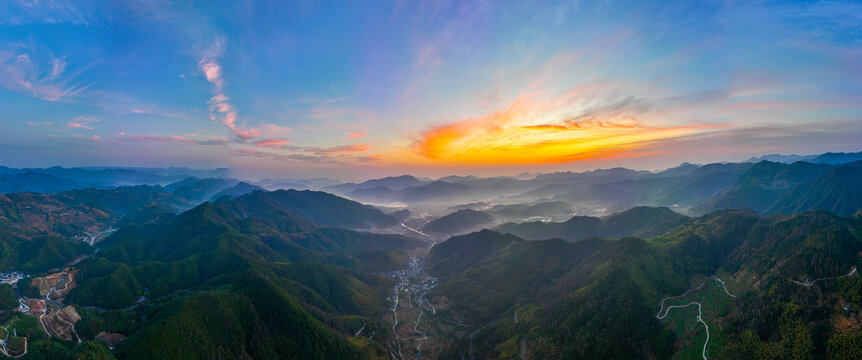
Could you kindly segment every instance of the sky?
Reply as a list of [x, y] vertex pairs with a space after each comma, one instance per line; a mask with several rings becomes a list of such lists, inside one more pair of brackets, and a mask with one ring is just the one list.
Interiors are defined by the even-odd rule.
[[409, 173], [422, 176], [457, 174], [491, 175], [541, 171], [580, 170], [621, 166], [638, 169], [660, 169], [687, 162], [739, 161], [765, 153], [802, 154], [862, 150], [862, 3], [836, 1], [466, 1], [164, 1], [8, 0], [0, 2], [0, 165], [15, 167], [74, 166], [153, 166], [230, 167], [235, 174], [249, 178], [322, 176], [349, 179]]

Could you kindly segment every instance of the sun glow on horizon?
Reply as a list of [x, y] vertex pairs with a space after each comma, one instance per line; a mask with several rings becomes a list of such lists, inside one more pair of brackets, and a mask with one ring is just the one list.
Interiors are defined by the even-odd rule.
[[595, 93], [584, 90], [571, 90], [557, 96], [548, 96], [542, 91], [527, 92], [517, 97], [505, 110], [493, 112], [483, 116], [436, 127], [420, 134], [419, 138], [405, 150], [392, 154], [392, 158], [406, 163], [458, 165], [498, 165], [551, 164], [602, 158], [638, 157], [643, 155], [635, 152], [646, 150], [655, 144], [707, 133], [712, 129], [728, 127], [726, 123], [675, 124], [668, 118], [668, 114], [679, 114], [683, 107], [660, 101], [649, 101], [631, 96], [609, 95], [600, 89], [592, 89]]

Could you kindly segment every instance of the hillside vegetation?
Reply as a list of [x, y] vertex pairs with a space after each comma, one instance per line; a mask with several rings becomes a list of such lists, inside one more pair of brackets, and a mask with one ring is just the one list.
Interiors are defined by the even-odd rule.
[[[429, 254], [430, 272], [445, 279], [433, 293], [456, 303], [462, 316], [474, 323], [490, 323], [472, 339], [475, 353], [499, 356], [508, 343], [526, 337], [528, 357], [609, 359], [630, 358], [668, 358], [689, 346], [676, 340], [685, 336], [655, 317], [661, 297], [679, 295], [710, 274], [723, 274], [738, 296], [729, 300], [729, 311], [708, 314], [711, 327], [722, 328], [723, 343], [710, 350], [710, 358], [774, 358], [766, 348], [780, 354], [785, 341], [804, 341], [791, 352], [804, 358], [849, 352], [862, 353], [862, 346], [846, 337], [847, 329], [860, 329], [862, 307], [859, 275], [822, 282], [808, 288], [789, 281], [839, 276], [858, 265], [862, 248], [861, 217], [839, 217], [826, 212], [810, 211], [794, 216], [763, 217], [749, 210], [720, 211], [696, 218], [663, 235], [646, 240], [630, 238], [604, 240], [595, 238], [572, 243], [558, 240], [524, 241], [512, 235], [486, 231], [453, 238], [434, 247]], [[511, 322], [511, 311], [526, 306], [529, 310], [527, 319], [516, 326]], [[458, 356], [468, 344], [462, 343], [447, 355]], [[851, 304], [849, 312], [840, 304]]]

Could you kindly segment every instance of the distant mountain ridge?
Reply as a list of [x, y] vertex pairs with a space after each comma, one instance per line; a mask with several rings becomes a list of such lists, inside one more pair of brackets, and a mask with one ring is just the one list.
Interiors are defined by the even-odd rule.
[[66, 168], [57, 166], [48, 168], [31, 168], [19, 169], [0, 166], [0, 176], [17, 175], [27, 173], [35, 173], [49, 175], [70, 181], [102, 187], [112, 187], [128, 185], [165, 185], [189, 177], [219, 177], [224, 178], [229, 177], [229, 170], [224, 168], [205, 170], [178, 167], [162, 168], [146, 168], [134, 167], [130, 168], [120, 167], [84, 167]]
[[785, 155], [773, 154], [750, 158], [745, 162], [751, 162], [756, 163], [766, 160], [766, 161], [786, 163], [791, 163], [799, 161], [804, 161], [814, 163], [821, 163], [834, 165], [853, 162], [862, 160], [862, 152], [850, 153], [845, 153], [841, 152], [837, 153], [828, 152], [823, 154], [815, 155]]

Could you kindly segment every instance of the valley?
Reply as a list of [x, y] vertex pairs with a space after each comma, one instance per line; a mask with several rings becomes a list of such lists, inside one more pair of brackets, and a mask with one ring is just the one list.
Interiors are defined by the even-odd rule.
[[0, 360], [475, 360], [862, 360], [862, 157], [862, 0], [769, 1], [393, 0], [351, 1], [313, 0], [0, 0]]
[[[4, 354], [26, 358], [50, 352], [66, 358], [87, 349], [123, 359], [191, 358], [228, 356], [262, 358], [472, 359], [617, 358], [702, 359], [764, 358], [765, 354], [820, 354], [825, 351], [855, 353], [854, 337], [862, 330], [862, 280], [856, 271], [862, 251], [862, 214], [839, 215], [819, 209], [787, 214], [731, 208], [701, 213], [695, 210], [728, 195], [744, 179], [758, 188], [771, 181], [786, 184], [803, 165], [722, 164], [738, 177], [724, 180], [727, 185], [688, 208], [656, 206], [656, 198], [698, 171], [714, 174], [713, 166], [693, 166], [647, 174], [619, 170], [537, 176], [532, 179], [446, 178], [466, 182], [457, 187], [406, 177], [374, 180], [373, 186], [433, 187], [402, 191], [417, 196], [396, 207], [376, 207], [322, 191], [266, 190], [236, 181], [192, 178], [166, 185], [74, 190], [53, 195], [7, 194], [5, 208], [7, 255], [0, 262], [8, 271], [0, 276], [10, 289], [7, 310], [0, 310], [8, 336]], [[649, 195], [620, 198], [566, 198], [550, 194], [618, 183]], [[514, 190], [488, 195], [480, 187], [493, 185]], [[355, 184], [331, 189], [352, 192], [365, 185]], [[817, 165], [824, 174], [831, 167], [857, 167], [852, 165]], [[540, 198], [526, 199], [524, 193], [539, 194]]]

